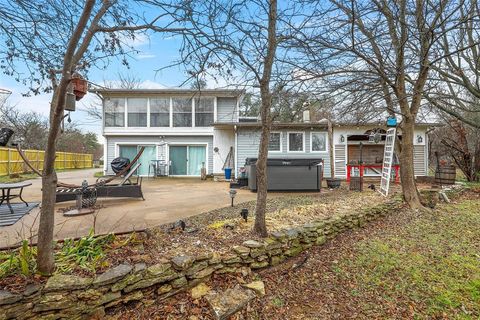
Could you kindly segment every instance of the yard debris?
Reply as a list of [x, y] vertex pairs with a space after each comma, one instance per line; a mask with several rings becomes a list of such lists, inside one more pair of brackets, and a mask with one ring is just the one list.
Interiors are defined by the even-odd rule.
[[208, 294], [211, 290], [211, 288], [207, 285], [205, 283], [201, 283], [191, 289], [191, 295], [193, 299], [198, 299]]
[[249, 289], [253, 290], [256, 294], [260, 296], [264, 296], [266, 294], [265, 290], [265, 286], [263, 281], [259, 280], [255, 281], [254, 281], [247, 284], [243, 284], [242, 286]]
[[237, 285], [233, 288], [229, 288], [222, 292], [215, 292], [210, 294], [206, 296], [207, 301], [212, 309], [216, 319], [219, 320], [227, 320], [231, 316], [244, 308], [251, 301], [255, 298], [255, 293], [251, 290], [242, 288], [240, 285]]

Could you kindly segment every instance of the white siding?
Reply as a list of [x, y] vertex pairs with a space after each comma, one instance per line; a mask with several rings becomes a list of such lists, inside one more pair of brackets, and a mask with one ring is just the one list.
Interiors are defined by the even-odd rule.
[[235, 98], [217, 97], [217, 118], [216, 122], [222, 123], [226, 123], [237, 122], [238, 118], [237, 117], [237, 99]]
[[107, 155], [106, 160], [107, 174], [113, 174], [110, 164], [113, 159], [118, 156], [116, 153], [116, 146], [123, 143], [128, 144], [136, 143], [140, 145], [144, 144], [147, 145], [158, 145], [157, 152], [158, 150], [157, 159], [161, 159], [166, 160], [166, 146], [171, 143], [174, 144], [183, 144], [188, 145], [189, 143], [208, 144], [207, 154], [208, 156], [208, 167], [207, 169], [209, 174], [213, 172], [213, 136], [165, 136], [162, 140], [157, 136], [105, 136]]
[[334, 163], [335, 175], [337, 177], [345, 177], [346, 175], [346, 145], [344, 144], [338, 144], [334, 146], [335, 164]]
[[425, 145], [415, 145], [414, 148], [414, 172], [415, 176], [426, 176], [427, 174], [427, 160], [426, 149]]
[[[330, 177], [330, 159], [328, 151], [328, 144], [326, 152], [316, 152], [314, 153], [310, 152], [311, 148], [310, 143], [310, 129], [306, 130], [294, 130], [304, 132], [305, 142], [305, 148], [304, 152], [291, 153], [287, 152], [287, 132], [292, 130], [273, 130], [276, 132], [282, 132], [282, 137], [281, 141], [282, 145], [282, 152], [270, 152], [268, 156], [270, 158], [284, 158], [293, 159], [298, 158], [323, 159], [325, 164], [324, 173], [324, 177]], [[245, 128], [239, 128], [237, 132], [238, 167], [244, 166], [246, 158], [254, 158], [258, 157], [258, 153], [260, 138], [260, 129], [256, 128], [255, 129]]]

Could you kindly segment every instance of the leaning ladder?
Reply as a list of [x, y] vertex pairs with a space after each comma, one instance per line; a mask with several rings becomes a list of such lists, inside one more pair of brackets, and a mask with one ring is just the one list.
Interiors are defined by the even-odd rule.
[[391, 128], [387, 130], [384, 151], [384, 156], [383, 160], [382, 173], [380, 189], [380, 193], [385, 196], [388, 196], [392, 165], [394, 153], [394, 149], [396, 133], [396, 128]]

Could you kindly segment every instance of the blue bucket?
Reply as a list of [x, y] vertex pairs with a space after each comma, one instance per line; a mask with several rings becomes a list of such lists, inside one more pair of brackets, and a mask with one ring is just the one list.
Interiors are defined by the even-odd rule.
[[226, 168], [224, 169], [225, 179], [227, 179], [227, 180], [231, 179], [231, 177], [232, 169], [230, 168]]

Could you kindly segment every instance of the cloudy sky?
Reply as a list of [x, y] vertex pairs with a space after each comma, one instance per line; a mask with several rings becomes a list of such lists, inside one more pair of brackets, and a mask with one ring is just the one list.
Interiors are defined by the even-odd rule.
[[[102, 70], [92, 69], [88, 76], [88, 80], [95, 83], [100, 84], [117, 80], [119, 73], [126, 75], [131, 75], [141, 80], [143, 88], [152, 88], [177, 87], [185, 80], [185, 76], [184, 71], [177, 67], [173, 67], [166, 70], [156, 71], [161, 68], [169, 65], [179, 57], [178, 51], [180, 46], [179, 40], [171, 38], [165, 38], [159, 35], [153, 35], [149, 37], [141, 36], [131, 44], [140, 52], [130, 60], [130, 67], [129, 69], [113, 59], [106, 70]], [[0, 77], [0, 88], [8, 89], [14, 93], [9, 97], [8, 103], [16, 105], [23, 110], [32, 110], [48, 116], [49, 104], [51, 98], [50, 94], [41, 95], [29, 97], [24, 97], [21, 95], [27, 91], [26, 87], [18, 83], [12, 78], [2, 75]], [[87, 94], [87, 96], [77, 103], [77, 111], [72, 113], [70, 118], [83, 130], [98, 133], [100, 142], [104, 141], [100, 138], [101, 130], [101, 122], [98, 120], [93, 120], [89, 118], [84, 110], [86, 106], [90, 105], [95, 98], [90, 94]]]

